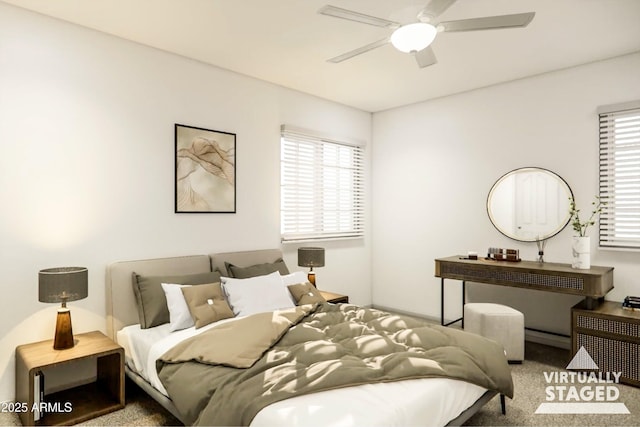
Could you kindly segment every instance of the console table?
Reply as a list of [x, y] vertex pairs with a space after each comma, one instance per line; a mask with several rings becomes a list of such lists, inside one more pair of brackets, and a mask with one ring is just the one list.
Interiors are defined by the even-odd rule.
[[472, 260], [460, 255], [435, 259], [435, 276], [441, 278], [441, 325], [446, 326], [461, 321], [464, 328], [464, 318], [462, 317], [444, 324], [444, 279], [462, 280], [462, 304], [465, 305], [465, 285], [466, 281], [520, 288], [577, 295], [586, 297], [585, 306], [589, 309], [593, 309], [597, 300], [603, 298], [613, 287], [613, 267], [593, 266], [589, 269], [574, 269], [568, 264], [527, 261], [514, 262], [502, 261], [480, 258]]

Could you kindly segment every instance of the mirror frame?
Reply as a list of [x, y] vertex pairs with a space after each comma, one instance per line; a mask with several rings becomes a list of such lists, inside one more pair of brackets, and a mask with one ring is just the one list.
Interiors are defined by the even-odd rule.
[[498, 185], [510, 177], [522, 171], [539, 171], [547, 173], [557, 179], [559, 184], [565, 186], [568, 191], [569, 197], [574, 198], [573, 193], [571, 188], [566, 181], [558, 174], [550, 170], [543, 168], [530, 166], [514, 169], [501, 176], [493, 185], [488, 193], [486, 205], [487, 213], [491, 223], [501, 234], [513, 240], [524, 242], [530, 242], [543, 241], [552, 237], [559, 233], [569, 224], [571, 217], [567, 209], [567, 217], [566, 221], [547, 234], [536, 238], [519, 238], [503, 230], [497, 225], [490, 206], [492, 196]]

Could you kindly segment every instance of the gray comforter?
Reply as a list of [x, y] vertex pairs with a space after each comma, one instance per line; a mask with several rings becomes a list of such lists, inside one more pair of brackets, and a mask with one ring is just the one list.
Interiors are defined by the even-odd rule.
[[248, 425], [256, 414], [267, 405], [293, 396], [360, 384], [430, 377], [444, 377], [470, 382], [512, 397], [513, 387], [510, 371], [502, 348], [494, 342], [475, 335], [450, 328], [440, 327], [424, 321], [351, 305], [320, 304], [272, 313], [262, 313], [221, 325], [183, 342], [162, 356], [157, 363], [159, 377], [186, 423], [201, 425]]

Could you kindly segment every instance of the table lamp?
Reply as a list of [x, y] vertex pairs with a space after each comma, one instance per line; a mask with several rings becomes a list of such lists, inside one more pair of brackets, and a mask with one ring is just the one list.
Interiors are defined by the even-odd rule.
[[73, 301], [83, 299], [88, 296], [88, 272], [87, 268], [81, 267], [59, 267], [57, 268], [50, 268], [39, 271], [39, 302], [54, 303], [61, 302], [62, 306], [58, 309], [54, 342], [54, 349], [60, 350], [74, 347], [70, 309], [65, 305], [69, 301]]
[[324, 248], [316, 247], [302, 247], [298, 249], [298, 266], [306, 267], [310, 267], [310, 270], [308, 274], [308, 281], [315, 287], [317, 287], [316, 284], [315, 274], [312, 269], [315, 267], [323, 267], [325, 264], [325, 252]]

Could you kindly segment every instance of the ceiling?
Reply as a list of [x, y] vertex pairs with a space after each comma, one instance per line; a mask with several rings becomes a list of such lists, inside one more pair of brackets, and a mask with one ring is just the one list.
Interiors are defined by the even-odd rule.
[[537, 14], [527, 28], [439, 34], [432, 45], [439, 63], [423, 69], [418, 68], [412, 55], [402, 53], [387, 45], [338, 64], [329, 63], [325, 60], [390, 35], [390, 30], [316, 14], [319, 7], [328, 4], [403, 23], [413, 22], [428, 0], [70, 0], [1, 0], [8, 3], [236, 72], [368, 111], [374, 112], [538, 74], [640, 51], [640, 0], [459, 0], [440, 16], [441, 21], [533, 11]]

